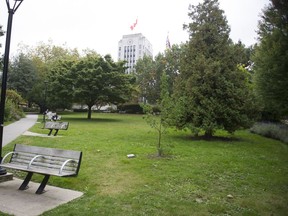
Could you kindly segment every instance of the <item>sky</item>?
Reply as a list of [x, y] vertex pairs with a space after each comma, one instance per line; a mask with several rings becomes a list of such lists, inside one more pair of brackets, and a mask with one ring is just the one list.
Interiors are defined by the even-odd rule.
[[[80, 51], [88, 48], [93, 50], [102, 55], [111, 54], [115, 62], [118, 48], [118, 43], [122, 36], [128, 34], [141, 33], [152, 43], [154, 56], [160, 52], [164, 52], [166, 44], [166, 39], [169, 34], [170, 44], [179, 44], [188, 40], [188, 35], [187, 31], [183, 30], [183, 24], [187, 24], [191, 21], [188, 16], [188, 7], [203, 2], [203, 0], [109, 0], [103, 1], [91, 0], [24, 0], [13, 17], [12, 36], [11, 41], [10, 56], [16, 55], [19, 49], [19, 44], [35, 47], [41, 42], [47, 43], [51, 39], [53, 44], [70, 48], [76, 48]], [[263, 9], [269, 4], [270, 0], [219, 0], [220, 8], [224, 11], [231, 29], [230, 37], [235, 43], [240, 39], [247, 47], [257, 42], [257, 26]], [[2, 0], [0, 3], [0, 23], [6, 32], [8, 14], [6, 1]], [[1, 45], [0, 54], [4, 54], [5, 36], [0, 38]], [[129, 27], [136, 22], [137, 18], [137, 24], [133, 32]], [[15, 0], [9, 0], [11, 3]]]

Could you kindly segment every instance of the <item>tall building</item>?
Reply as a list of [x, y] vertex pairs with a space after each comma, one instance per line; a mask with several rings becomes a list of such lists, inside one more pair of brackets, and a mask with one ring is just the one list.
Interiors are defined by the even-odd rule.
[[143, 58], [145, 55], [153, 57], [153, 53], [152, 44], [140, 33], [135, 34], [123, 35], [122, 39], [118, 42], [118, 60], [125, 60], [127, 63], [125, 65], [127, 68], [126, 72], [129, 73], [135, 71], [135, 67], [137, 60]]

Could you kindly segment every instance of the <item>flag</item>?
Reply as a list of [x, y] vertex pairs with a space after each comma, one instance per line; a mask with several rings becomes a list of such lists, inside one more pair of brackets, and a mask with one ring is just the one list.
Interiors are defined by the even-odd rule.
[[166, 49], [171, 49], [171, 43], [170, 45], [169, 35], [167, 35], [166, 42]]
[[135, 22], [136, 23], [133, 23], [130, 27], [131, 31], [132, 29], [133, 31], [136, 26], [138, 22], [138, 17]]

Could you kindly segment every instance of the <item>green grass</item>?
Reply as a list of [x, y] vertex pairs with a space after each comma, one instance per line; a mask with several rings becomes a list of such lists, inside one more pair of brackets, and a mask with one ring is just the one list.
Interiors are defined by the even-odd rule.
[[[51, 177], [48, 184], [85, 192], [83, 197], [45, 213], [44, 216], [53, 215], [121, 215], [125, 216], [134, 215], [221, 215], [287, 215], [288, 209], [288, 146], [283, 143], [244, 131], [239, 131], [232, 136], [220, 131], [215, 135], [226, 138], [209, 141], [192, 138], [188, 132], [169, 130], [163, 139], [163, 144], [169, 152], [168, 157], [162, 158], [155, 157], [156, 151], [157, 133], [146, 124], [141, 115], [97, 114], [93, 113], [93, 120], [87, 120], [85, 113], [62, 114], [62, 120], [70, 122], [69, 130], [65, 131], [59, 131], [59, 137], [47, 138], [22, 136], [4, 148], [4, 153], [10, 151], [15, 143], [19, 143], [47, 147], [79, 150], [83, 151], [83, 158], [79, 175], [72, 178]], [[42, 129], [42, 124], [36, 124], [30, 131], [41, 133], [48, 133], [48, 130]], [[126, 155], [131, 153], [135, 154], [136, 158], [128, 159]], [[36, 175], [33, 180], [40, 181], [41, 177]], [[231, 194], [233, 198], [226, 197]]]

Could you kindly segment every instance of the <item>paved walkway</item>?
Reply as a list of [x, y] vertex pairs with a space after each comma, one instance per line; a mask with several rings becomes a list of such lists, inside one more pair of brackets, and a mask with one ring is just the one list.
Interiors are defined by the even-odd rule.
[[38, 116], [39, 115], [26, 115], [26, 118], [23, 118], [18, 121], [13, 123], [6, 126], [4, 126], [3, 133], [3, 146], [7, 145], [9, 143], [21, 135], [30, 128], [37, 122]]
[[[36, 216], [40, 215], [44, 212], [52, 209], [62, 204], [64, 204], [83, 195], [82, 192], [75, 191], [47, 185], [45, 188], [45, 193], [40, 195], [34, 194], [40, 184], [38, 183], [30, 182], [28, 190], [22, 191], [18, 190], [22, 182], [22, 180], [15, 178], [13, 180], [0, 183], [0, 216], [1, 212], [17, 216]], [[37, 121], [39, 115], [27, 115], [26, 118], [21, 119], [21, 120], [4, 127], [3, 146], [9, 143], [21, 135], [27, 134], [27, 130], [33, 126]]]

